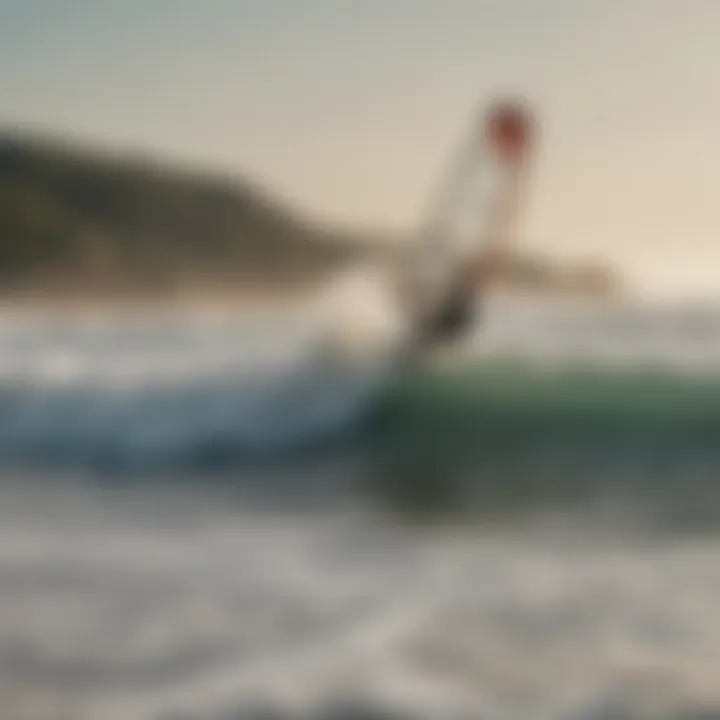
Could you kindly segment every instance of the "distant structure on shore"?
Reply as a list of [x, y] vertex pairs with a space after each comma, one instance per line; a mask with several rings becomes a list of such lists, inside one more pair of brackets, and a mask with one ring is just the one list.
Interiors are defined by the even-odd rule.
[[599, 262], [588, 262], [568, 264], [551, 263], [544, 259], [533, 257], [517, 257], [508, 270], [505, 281], [509, 287], [558, 295], [573, 295], [587, 297], [616, 297], [625, 291], [618, 273], [609, 265]]
[[[81, 147], [8, 133], [0, 136], [0, 293], [6, 294], [181, 293], [223, 288], [229, 291], [299, 289], [322, 281], [337, 269], [360, 259], [379, 258], [389, 251], [380, 237], [366, 237], [341, 229], [324, 227], [299, 216], [250, 183], [214, 177], [144, 160], [100, 154]], [[608, 266], [564, 267], [543, 258], [516, 257], [509, 266], [506, 278], [508, 285], [534, 291], [611, 296], [621, 291], [617, 277]]]

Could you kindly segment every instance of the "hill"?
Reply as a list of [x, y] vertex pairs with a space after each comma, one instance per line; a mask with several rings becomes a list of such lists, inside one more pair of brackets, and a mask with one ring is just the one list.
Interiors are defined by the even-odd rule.
[[[253, 287], [286, 288], [315, 283], [339, 267], [361, 256], [381, 254], [378, 238], [358, 238], [347, 231], [324, 228], [294, 213], [246, 180], [223, 179], [141, 159], [101, 154], [81, 147], [10, 133], [0, 134], [0, 293], [154, 293], [190, 289]], [[598, 268], [560, 269], [538, 258], [516, 258], [507, 281], [529, 288], [611, 292], [615, 286], [613, 274]]]
[[297, 217], [245, 180], [230, 181], [140, 159], [113, 157], [57, 143], [6, 134], [0, 136], [0, 289], [9, 292], [25, 289], [161, 289], [187, 285], [237, 283], [297, 283], [312, 279], [353, 258], [362, 249], [327, 230]]

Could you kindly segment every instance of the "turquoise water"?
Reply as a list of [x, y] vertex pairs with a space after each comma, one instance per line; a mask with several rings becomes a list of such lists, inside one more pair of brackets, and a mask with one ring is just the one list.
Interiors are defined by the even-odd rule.
[[427, 504], [441, 503], [444, 493], [463, 509], [483, 512], [543, 506], [552, 507], [554, 503], [619, 499], [679, 515], [682, 507], [691, 504], [698, 515], [714, 515], [720, 471], [720, 375], [598, 368], [542, 368], [525, 364], [501, 364], [485, 362], [442, 374], [419, 374], [401, 379], [382, 401], [368, 428], [372, 449], [385, 465], [383, 481], [400, 493], [396, 500], [411, 502], [419, 487], [427, 488]]

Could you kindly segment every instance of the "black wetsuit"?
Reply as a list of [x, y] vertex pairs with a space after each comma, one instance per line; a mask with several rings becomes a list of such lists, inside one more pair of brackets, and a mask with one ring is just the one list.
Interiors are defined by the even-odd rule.
[[442, 303], [431, 312], [422, 317], [418, 323], [417, 330], [423, 341], [429, 345], [442, 344], [457, 340], [465, 334], [476, 320], [476, 314], [473, 301], [464, 293], [455, 290], [446, 297]]
[[413, 364], [431, 349], [455, 342], [462, 338], [477, 321], [477, 313], [474, 300], [459, 288], [453, 288], [439, 304], [415, 320], [413, 331], [410, 340], [401, 353], [401, 365]]

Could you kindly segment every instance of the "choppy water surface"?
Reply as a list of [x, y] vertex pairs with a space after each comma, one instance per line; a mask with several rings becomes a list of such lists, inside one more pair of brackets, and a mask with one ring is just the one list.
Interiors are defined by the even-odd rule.
[[720, 580], [717, 484], [720, 480], [720, 309], [707, 305], [688, 308], [596, 308], [509, 305], [493, 308], [462, 365], [387, 377], [384, 366], [333, 362], [317, 351], [312, 325], [281, 315], [157, 315], [109, 323], [101, 318], [64, 322], [8, 313], [0, 321], [0, 700], [3, 718], [139, 718], [529, 718], [720, 717]]

